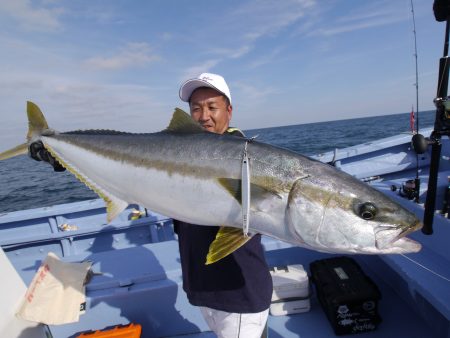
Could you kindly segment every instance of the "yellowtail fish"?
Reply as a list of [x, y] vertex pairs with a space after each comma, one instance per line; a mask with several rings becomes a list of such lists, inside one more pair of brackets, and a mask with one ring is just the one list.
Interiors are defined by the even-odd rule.
[[[59, 132], [50, 129], [40, 109], [29, 101], [27, 107], [29, 126], [26, 143], [0, 154], [0, 160], [25, 153], [30, 143], [40, 140], [48, 151], [68, 170], [105, 200], [107, 208], [107, 221], [111, 221], [130, 204], [137, 204], [164, 215], [190, 223], [208, 226], [222, 226], [208, 253], [207, 263], [215, 262], [237, 249], [256, 232], [303, 247], [323, 252], [338, 253], [386, 254], [418, 252], [422, 246], [405, 235], [423, 226], [415, 215], [372, 187], [333, 167], [288, 150], [244, 138], [207, 132], [185, 112], [177, 108], [167, 129], [156, 133], [138, 134], [105, 130], [94, 130]], [[247, 162], [249, 204], [245, 202], [248, 213], [242, 208], [242, 160], [245, 152]], [[247, 215], [249, 237], [243, 234], [243, 211]]]

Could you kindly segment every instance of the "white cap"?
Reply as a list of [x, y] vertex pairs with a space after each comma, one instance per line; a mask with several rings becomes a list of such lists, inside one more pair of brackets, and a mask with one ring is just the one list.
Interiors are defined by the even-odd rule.
[[216, 74], [208, 73], [202, 73], [196, 78], [190, 79], [183, 83], [180, 88], [179, 95], [182, 101], [188, 102], [192, 94], [197, 88], [204, 87], [209, 87], [216, 90], [224, 95], [228, 98], [231, 104], [231, 97], [229, 88], [225, 80], [222, 76]]

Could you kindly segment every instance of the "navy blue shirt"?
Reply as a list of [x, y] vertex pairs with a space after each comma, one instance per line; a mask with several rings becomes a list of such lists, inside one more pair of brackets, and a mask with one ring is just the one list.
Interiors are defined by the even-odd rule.
[[[174, 220], [175, 230], [178, 235], [183, 281], [183, 288], [187, 295], [189, 301], [192, 305], [209, 307], [218, 310], [237, 313], [254, 313], [263, 311], [269, 308], [273, 289], [272, 281], [261, 244], [261, 235], [257, 234], [244, 245], [223, 259], [209, 265], [205, 264], [210, 245], [214, 240], [220, 227], [194, 225]], [[244, 136], [239, 130], [229, 128], [227, 132], [237, 136]]]
[[260, 312], [269, 308], [272, 294], [272, 281], [261, 244], [261, 235], [257, 234], [244, 245], [228, 256], [210, 265], [205, 265], [206, 259], [210, 244], [216, 237], [219, 227], [194, 225], [174, 220], [175, 227], [178, 234], [183, 280], [183, 288], [187, 295], [189, 301], [192, 305], [208, 307], [222, 311], [238, 313], [253, 313]]

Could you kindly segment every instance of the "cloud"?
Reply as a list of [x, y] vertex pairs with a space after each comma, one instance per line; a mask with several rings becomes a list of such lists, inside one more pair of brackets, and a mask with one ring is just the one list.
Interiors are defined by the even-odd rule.
[[259, 84], [256, 86], [250, 84], [246, 82], [241, 81], [234, 83], [234, 87], [238, 89], [239, 89], [241, 96], [245, 97], [249, 102], [264, 99], [277, 91], [276, 89], [272, 87], [268, 87], [264, 88]]
[[93, 22], [97, 23], [101, 25], [116, 24], [123, 24], [124, 20], [122, 19], [120, 14], [111, 6], [106, 6], [104, 2], [99, 4], [92, 1], [80, 7], [73, 8], [71, 12], [72, 17], [76, 18], [80, 18], [89, 22]]
[[180, 81], [184, 82], [188, 79], [195, 77], [204, 72], [210, 72], [220, 61], [221, 63], [221, 59], [212, 59], [204, 61], [200, 64], [192, 66], [186, 69], [181, 76]]
[[233, 15], [236, 22], [234, 26], [244, 32], [243, 36], [246, 41], [254, 41], [268, 35], [272, 35], [277, 33], [281, 30], [295, 23], [301, 18], [305, 16], [309, 10], [315, 6], [316, 0], [308, 0], [274, 1], [256, 0], [243, 5], [234, 12]]
[[244, 45], [238, 48], [214, 48], [209, 50], [208, 53], [216, 54], [223, 57], [224, 58], [229, 58], [234, 59], [239, 58], [245, 55], [250, 52], [253, 47], [250, 45]]
[[329, 36], [361, 30], [369, 28], [384, 26], [409, 19], [409, 16], [402, 15], [397, 8], [393, 7], [389, 2], [379, 3], [371, 3], [367, 6], [360, 8], [356, 11], [352, 11], [345, 16], [339, 17], [328, 27], [313, 30], [309, 35], [314, 36], [320, 35], [323, 36]]
[[160, 39], [167, 42], [168, 41], [172, 40], [173, 38], [173, 34], [169, 32], [165, 32], [160, 35]]
[[33, 6], [30, 0], [14, 0], [12, 1], [0, 1], [0, 15], [1, 15], [11, 18], [18, 23], [19, 26], [26, 30], [49, 31], [59, 31], [62, 26], [60, 19], [60, 16], [65, 12], [61, 7], [51, 6], [52, 4], [48, 2], [43, 2]]
[[[162, 112], [170, 114], [170, 110], [164, 109], [165, 105], [155, 94], [155, 89], [151, 87], [147, 86], [127, 84], [96, 84], [79, 82], [81, 83], [55, 83], [47, 90], [48, 100], [51, 105], [59, 107], [64, 107], [65, 118], [59, 122], [64, 122], [68, 120], [75, 122], [85, 128], [104, 128], [123, 129], [125, 121], [125, 127], [129, 130], [142, 130], [144, 124], [142, 122], [146, 120], [150, 112]], [[136, 123], [137, 119], [141, 119], [141, 121]], [[144, 127], [145, 131], [150, 127]]]
[[[112, 129], [136, 132], [147, 132], [161, 130], [166, 126], [170, 118], [173, 107], [172, 91], [168, 88], [129, 84], [108, 84], [69, 80], [63, 77], [49, 77], [42, 81], [36, 76], [29, 75], [27, 80], [19, 78], [4, 80], [0, 79], [0, 98], [4, 103], [0, 108], [0, 114], [3, 122], [0, 126], [0, 145], [5, 149], [23, 141], [26, 131], [26, 122], [25, 105], [27, 100], [33, 101], [40, 106], [46, 116], [50, 127], [63, 131], [78, 129]], [[9, 88], [6, 92], [2, 91]]]
[[[205, 52], [211, 59], [199, 65], [192, 66], [181, 75], [183, 79], [195, 76], [204, 71], [207, 71], [228, 60], [239, 59], [251, 53], [254, 49], [258, 47], [258, 42], [268, 36], [275, 36], [288, 27], [298, 23], [299, 19], [305, 17], [316, 4], [316, 0], [288, 0], [275, 2], [264, 0], [251, 0], [231, 9], [219, 18], [213, 17], [214, 22], [210, 24], [204, 23], [211, 29], [199, 31], [197, 40], [202, 41], [211, 41], [210, 46]], [[275, 51], [268, 56], [252, 63], [251, 67], [255, 67], [269, 62], [279, 51]]]
[[348, 24], [337, 26], [331, 28], [319, 29], [313, 32], [311, 35], [315, 35], [330, 36], [339, 34], [344, 33], [356, 31], [364, 29], [382, 26], [400, 21], [400, 19], [396, 18], [375, 18], [372, 20], [367, 20], [367, 21]]
[[249, 65], [250, 68], [256, 68], [270, 63], [279, 56], [282, 50], [282, 47], [278, 47], [273, 50], [266, 54], [265, 54], [258, 58], [253, 60]]
[[90, 58], [83, 63], [90, 69], [105, 70], [115, 70], [133, 67], [143, 66], [156, 61], [160, 60], [160, 57], [152, 52], [150, 45], [144, 42], [136, 43], [129, 43], [124, 47], [120, 49], [116, 55], [107, 57], [99, 56]]

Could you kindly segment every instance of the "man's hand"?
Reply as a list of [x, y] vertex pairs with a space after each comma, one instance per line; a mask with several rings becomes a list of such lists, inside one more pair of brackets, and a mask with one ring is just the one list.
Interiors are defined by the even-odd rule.
[[61, 172], [66, 170], [45, 148], [42, 142], [43, 141], [38, 141], [31, 143], [29, 146], [29, 156], [33, 159], [37, 161], [42, 161], [50, 163], [54, 169], [54, 171]]

